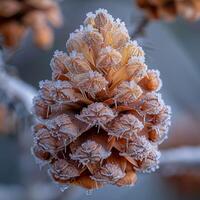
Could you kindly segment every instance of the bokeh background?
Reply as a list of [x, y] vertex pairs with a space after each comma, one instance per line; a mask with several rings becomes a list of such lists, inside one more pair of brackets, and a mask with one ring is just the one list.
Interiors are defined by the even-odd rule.
[[[176, 177], [166, 177], [166, 169], [161, 169], [152, 174], [140, 174], [136, 186], [128, 188], [119, 188], [108, 186], [91, 194], [81, 189], [77, 188], [69, 189], [62, 193], [51, 181], [46, 175], [46, 170], [40, 170], [30, 153], [31, 139], [31, 134], [30, 130], [27, 126], [21, 133], [2, 136], [0, 138], [0, 200], [62, 200], [66, 199], [71, 200], [88, 199], [103, 200], [101, 199], [118, 200], [122, 199], [131, 200], [133, 199], [142, 200], [150, 199], [155, 200], [159, 199], [166, 200], [200, 200], [200, 170], [198, 166], [188, 167], [182, 165], [180, 170], [186, 170], [183, 172], [192, 176]], [[149, 68], [159, 69], [161, 73], [161, 78], [163, 81], [163, 87], [161, 91], [167, 104], [171, 105], [173, 113], [172, 120], [172, 126], [169, 134], [169, 138], [162, 147], [167, 148], [183, 145], [200, 145], [200, 37], [200, 22], [188, 22], [178, 18], [173, 22], [165, 22], [161, 21], [151, 22], [146, 28], [145, 35], [138, 39], [139, 43], [145, 49], [147, 61]], [[143, 15], [134, 4], [133, 0], [64, 0], [60, 2], [62, 11], [64, 16], [64, 25], [61, 29], [56, 30], [54, 46], [48, 51], [44, 51], [35, 47], [31, 39], [31, 34], [25, 39], [15, 53], [10, 56], [8, 62], [12, 65], [16, 66], [19, 75], [23, 80], [37, 88], [39, 80], [50, 79], [51, 75], [51, 71], [49, 63], [53, 53], [56, 49], [65, 51], [65, 45], [70, 33], [74, 31], [83, 21], [87, 12], [94, 11], [99, 8], [106, 8], [115, 18], [118, 17], [126, 22], [127, 28], [131, 34]]]

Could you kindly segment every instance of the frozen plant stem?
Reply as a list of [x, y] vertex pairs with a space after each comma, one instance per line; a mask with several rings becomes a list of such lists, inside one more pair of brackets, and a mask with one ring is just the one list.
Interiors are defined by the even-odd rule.
[[180, 164], [181, 166], [185, 164], [188, 165], [200, 165], [200, 146], [185, 146], [181, 147], [173, 148], [167, 150], [163, 150], [162, 153], [162, 155], [160, 161], [161, 166], [164, 165], [170, 164], [171, 165], [176, 164]]
[[31, 111], [32, 104], [32, 100], [35, 95], [36, 95], [36, 91], [33, 87], [21, 80], [15, 77], [11, 76], [5, 71], [4, 67], [5, 63], [3, 62], [2, 53], [0, 50], [0, 89], [4, 90], [10, 97], [16, 97], [18, 98], [23, 102], [26, 107], [28, 111]]

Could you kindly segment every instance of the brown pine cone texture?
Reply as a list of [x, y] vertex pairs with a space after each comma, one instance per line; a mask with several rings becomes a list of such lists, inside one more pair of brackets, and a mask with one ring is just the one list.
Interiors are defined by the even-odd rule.
[[6, 135], [11, 133], [16, 127], [16, 116], [14, 114], [10, 112], [8, 107], [5, 104], [1, 103], [0, 103], [0, 136], [2, 135]]
[[0, 35], [3, 41], [3, 45], [7, 47], [15, 47], [19, 45], [20, 40], [24, 37], [26, 33], [29, 28], [33, 31], [33, 37], [34, 41], [38, 47], [46, 49], [51, 46], [54, 38], [53, 31], [51, 27], [58, 27], [62, 25], [62, 18], [59, 7], [56, 1], [52, 0], [0, 0]]
[[145, 10], [150, 19], [163, 19], [170, 20], [176, 17], [177, 16], [181, 16], [189, 20], [194, 21], [200, 19], [200, 1], [198, 0], [136, 0], [137, 3], [140, 8]]
[[33, 111], [39, 121], [33, 128], [34, 142], [32, 151], [37, 161], [41, 164], [46, 164], [50, 175], [54, 181], [62, 186], [76, 185], [89, 189], [93, 189], [102, 187], [106, 184], [111, 184], [119, 186], [134, 185], [136, 181], [136, 171], [149, 172], [157, 170], [160, 154], [158, 150], [158, 146], [166, 138], [170, 122], [170, 107], [165, 105], [159, 93], [157, 93], [161, 86], [161, 82], [158, 70], [148, 70], [145, 61], [144, 52], [136, 41], [131, 41], [127, 30], [124, 23], [118, 19], [114, 20], [112, 16], [103, 9], [98, 9], [95, 14], [88, 13], [83, 26], [71, 33], [69, 38], [66, 44], [67, 52], [56, 51], [50, 63], [52, 70], [52, 80], [48, 80], [40, 82], [40, 88], [38, 96], [34, 100], [34, 107]]

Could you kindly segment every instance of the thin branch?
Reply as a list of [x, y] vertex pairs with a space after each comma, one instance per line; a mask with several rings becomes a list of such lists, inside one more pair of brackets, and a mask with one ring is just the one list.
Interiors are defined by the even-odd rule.
[[134, 30], [130, 35], [131, 39], [137, 39], [139, 37], [143, 37], [145, 33], [146, 30], [145, 30], [148, 24], [149, 24], [149, 20], [146, 16], [142, 16], [140, 19], [139, 23], [137, 25], [136, 23], [136, 28]]
[[182, 165], [200, 165], [200, 146], [182, 146], [184, 147], [171, 148], [167, 150], [163, 150], [160, 162], [161, 165], [168, 165], [166, 164], [175, 165], [173, 164]]
[[36, 90], [31, 86], [21, 80], [7, 74], [5, 71], [1, 70], [0, 73], [0, 88], [4, 90], [9, 96], [13, 97], [17, 97], [23, 102], [26, 107], [28, 111], [31, 111], [32, 104], [32, 100], [33, 98], [36, 94]]
[[4, 68], [5, 64], [3, 61], [3, 58], [1, 50], [0, 53], [0, 88], [6, 92], [6, 94], [12, 98], [12, 97], [16, 97], [20, 99], [24, 104], [29, 112], [30, 111], [31, 111], [32, 104], [32, 100], [33, 98], [36, 94], [36, 90], [30, 85], [19, 79], [8, 74]]

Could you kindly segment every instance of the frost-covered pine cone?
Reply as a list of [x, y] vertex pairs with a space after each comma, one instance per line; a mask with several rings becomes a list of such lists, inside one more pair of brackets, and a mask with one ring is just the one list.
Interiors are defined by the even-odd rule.
[[71, 34], [66, 44], [67, 52], [56, 51], [51, 61], [52, 75], [52, 81], [47, 80], [40, 83], [39, 95], [34, 100], [34, 112], [40, 122], [34, 126], [34, 145], [32, 149], [37, 161], [41, 164], [47, 164], [49, 173], [53, 180], [62, 186], [77, 185], [89, 189], [99, 188], [107, 184], [113, 184], [119, 186], [134, 185], [136, 180], [136, 171], [148, 172], [153, 171], [158, 167], [160, 153], [157, 146], [166, 138], [170, 122], [170, 108], [164, 104], [160, 94], [156, 92], [161, 88], [161, 82], [158, 70], [149, 70], [144, 62], [145, 61], [143, 49], [135, 41], [131, 41], [124, 23], [118, 19], [114, 20], [112, 16], [105, 10], [99, 9], [95, 14], [88, 13], [83, 26]]
[[159, 18], [166, 19], [171, 19], [177, 16], [181, 16], [189, 20], [190, 20], [194, 21], [199, 19], [200, 17], [200, 1], [198, 0], [136, 0], [139, 7], [145, 10], [150, 18], [153, 19], [161, 19]]
[[2, 36], [4, 45], [10, 47], [14, 47], [18, 45], [20, 40], [22, 39], [28, 29], [31, 28], [36, 45], [42, 48], [46, 48], [50, 47], [53, 41], [54, 36], [53, 35], [53, 31], [49, 23], [54, 27], [59, 27], [62, 23], [62, 19], [61, 15], [60, 10], [56, 1], [54, 0], [0, 0], [0, 36]]

